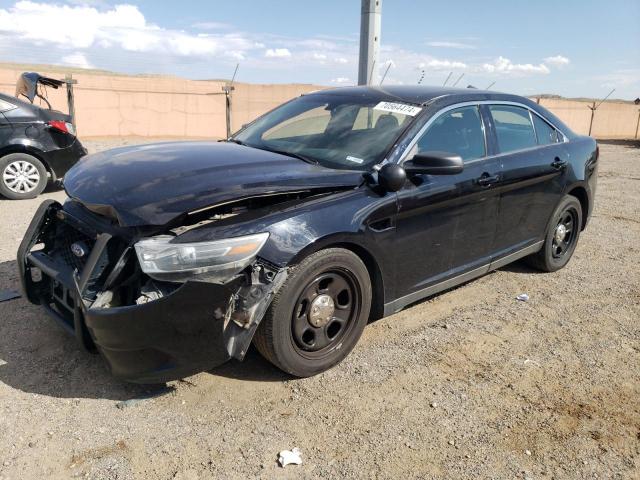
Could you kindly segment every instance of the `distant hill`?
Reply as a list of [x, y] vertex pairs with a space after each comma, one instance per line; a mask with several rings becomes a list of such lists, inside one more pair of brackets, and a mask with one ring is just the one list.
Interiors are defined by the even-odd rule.
[[[579, 101], [584, 102], [596, 102], [598, 103], [603, 99], [599, 98], [575, 97], [564, 97], [560, 95], [544, 93], [540, 94], [528, 95], [529, 98], [554, 99]], [[619, 99], [613, 98], [609, 98], [605, 101], [610, 102], [621, 103], [634, 104], [633, 100]]]

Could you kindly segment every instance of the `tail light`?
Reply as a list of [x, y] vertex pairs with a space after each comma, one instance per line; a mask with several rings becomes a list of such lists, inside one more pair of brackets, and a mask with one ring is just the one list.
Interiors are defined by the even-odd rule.
[[71, 123], [60, 120], [52, 120], [47, 123], [50, 127], [62, 132], [70, 134], [75, 136], [75, 128]]

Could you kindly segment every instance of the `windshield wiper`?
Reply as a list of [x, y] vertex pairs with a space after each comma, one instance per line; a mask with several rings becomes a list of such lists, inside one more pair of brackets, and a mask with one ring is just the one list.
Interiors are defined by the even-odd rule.
[[[306, 156], [293, 152], [268, 148], [261, 148], [261, 149], [275, 153], [283, 155], [292, 157], [303, 161], [310, 164], [317, 165], [320, 163], [316, 160]], [[258, 148], [260, 147], [255, 147]]]
[[255, 146], [247, 144], [240, 140], [234, 138], [231, 138], [224, 140], [224, 141], [250, 147], [272, 152], [283, 155], [292, 157], [303, 161], [310, 164], [317, 165], [320, 163], [314, 159], [305, 156], [294, 152], [287, 151]]

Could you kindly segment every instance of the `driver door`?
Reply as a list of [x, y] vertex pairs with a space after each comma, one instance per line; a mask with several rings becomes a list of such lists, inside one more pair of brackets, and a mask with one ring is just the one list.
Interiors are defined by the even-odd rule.
[[416, 300], [421, 297], [420, 293], [428, 294], [429, 288], [449, 279], [468, 273], [473, 274], [488, 266], [492, 253], [498, 215], [499, 197], [495, 187], [500, 178], [500, 163], [488, 157], [482, 117], [478, 105], [450, 109], [435, 117], [427, 123], [428, 127], [419, 137], [406, 159], [410, 159], [416, 153], [424, 151], [441, 151], [459, 154], [464, 162], [464, 171], [453, 175], [415, 175], [410, 177], [406, 187], [398, 192], [399, 212], [396, 224], [397, 298], [414, 294]]

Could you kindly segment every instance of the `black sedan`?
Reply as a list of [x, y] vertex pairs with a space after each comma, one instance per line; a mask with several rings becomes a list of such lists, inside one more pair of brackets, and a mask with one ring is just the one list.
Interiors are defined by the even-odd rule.
[[28, 300], [42, 307], [87, 348], [101, 353], [116, 377], [135, 382], [167, 381], [211, 368], [232, 358], [243, 359], [252, 341], [265, 358], [293, 376], [310, 376], [336, 365], [354, 348], [368, 320], [392, 314], [410, 304], [522, 258], [540, 270], [551, 272], [566, 266], [593, 209], [598, 153], [594, 139], [577, 135], [551, 113], [526, 98], [488, 91], [416, 87], [356, 87], [316, 92], [295, 99], [262, 116], [222, 143], [170, 143], [121, 148], [85, 157], [64, 178], [68, 199], [63, 205], [50, 201], [43, 203], [32, 222], [18, 252], [20, 274]]
[[71, 117], [58, 111], [42, 108], [14, 97], [0, 93], [0, 195], [10, 199], [22, 199], [35, 197], [43, 191], [49, 182], [53, 183], [61, 179], [70, 168], [87, 152], [75, 135], [75, 130], [71, 122]]

